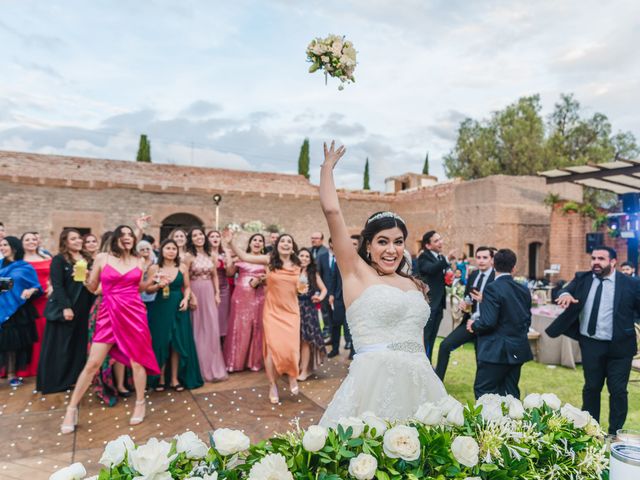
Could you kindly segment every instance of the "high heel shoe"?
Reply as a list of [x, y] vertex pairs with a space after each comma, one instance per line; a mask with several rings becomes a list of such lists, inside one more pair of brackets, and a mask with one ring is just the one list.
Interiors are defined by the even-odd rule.
[[273, 403], [274, 405], [279, 403], [279, 399], [278, 390], [276, 385], [272, 385], [270, 388], [269, 395], [269, 399], [272, 405]]
[[143, 408], [143, 412], [141, 416], [135, 416], [137, 417], [132, 416], [130, 419], [129, 424], [133, 426], [136, 425], [141, 424], [144, 419], [146, 411], [146, 407], [145, 405], [146, 401], [144, 400], [140, 400], [142, 401], [136, 401], [135, 403], [136, 407], [141, 405], [145, 406], [145, 408]]
[[289, 385], [291, 394], [295, 396], [297, 396], [299, 393], [299, 386], [296, 380], [293, 380]]
[[[61, 434], [69, 434], [75, 431], [76, 426], [78, 422], [78, 407], [67, 407], [67, 415], [71, 412], [73, 414], [72, 419], [72, 424], [65, 424], [64, 420], [60, 427]], [[65, 418], [66, 420], [66, 415]]]

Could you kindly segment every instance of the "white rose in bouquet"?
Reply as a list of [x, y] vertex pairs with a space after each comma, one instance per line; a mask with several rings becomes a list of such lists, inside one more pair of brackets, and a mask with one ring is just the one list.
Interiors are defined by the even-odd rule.
[[479, 446], [474, 438], [467, 436], [458, 436], [453, 441], [451, 447], [452, 453], [454, 457], [459, 463], [468, 467], [473, 467], [478, 464], [479, 458]]
[[560, 409], [562, 404], [561, 400], [558, 397], [558, 396], [552, 393], [545, 393], [540, 396], [542, 397], [541, 398], [542, 402], [547, 404], [551, 409], [556, 410]]
[[348, 470], [349, 474], [359, 480], [372, 480], [375, 476], [378, 464], [376, 458], [369, 454], [361, 453], [357, 456], [350, 459]]
[[188, 431], [175, 437], [177, 441], [176, 445], [176, 449], [179, 454], [184, 452], [189, 459], [197, 459], [204, 458], [208, 452], [208, 446], [198, 438], [198, 437], [194, 432]]
[[542, 407], [543, 403], [542, 396], [537, 393], [533, 393], [526, 396], [523, 402], [524, 409], [529, 409], [538, 408]]
[[524, 407], [521, 401], [517, 399], [513, 398], [508, 405], [509, 409], [508, 416], [512, 419], [516, 419], [516, 420], [524, 418]]
[[177, 454], [169, 456], [171, 448], [171, 443], [164, 441], [159, 441], [155, 438], [150, 438], [146, 445], [140, 446], [135, 450], [131, 451], [129, 463], [137, 472], [146, 477], [156, 480], [167, 478], [171, 479], [171, 475], [167, 471], [171, 463], [177, 456]]
[[497, 394], [483, 394], [476, 402], [476, 406], [479, 405], [485, 406], [486, 405], [502, 405], [502, 403], [507, 401], [507, 399]]
[[462, 404], [458, 403], [458, 405], [455, 405], [449, 412], [446, 417], [447, 423], [457, 426], [464, 426], [464, 408]]
[[99, 461], [99, 463], [109, 468], [119, 465], [123, 462], [127, 453], [133, 451], [135, 448], [134, 442], [129, 435], [121, 435], [116, 439], [108, 442], [102, 455]]
[[345, 431], [350, 427], [352, 428], [351, 438], [357, 438], [363, 433], [364, 429], [364, 423], [361, 418], [355, 417], [341, 417], [337, 423], [342, 426]]
[[500, 422], [504, 417], [502, 409], [502, 405], [500, 402], [499, 404], [491, 403], [493, 404], [483, 405], [481, 413], [482, 418], [487, 422]]
[[407, 461], [412, 461], [419, 458], [421, 449], [418, 432], [416, 428], [403, 425], [398, 425], [386, 431], [383, 438], [383, 449], [385, 454], [391, 458], [401, 458]]
[[86, 470], [82, 463], [75, 463], [67, 467], [63, 468], [52, 474], [49, 478], [49, 480], [80, 480], [86, 478]]
[[212, 435], [215, 449], [222, 455], [230, 455], [247, 450], [250, 446], [250, 438], [240, 431], [225, 428], [215, 429]]
[[426, 402], [420, 406], [414, 416], [416, 420], [417, 420], [426, 425], [434, 426], [442, 423], [443, 417], [443, 413], [441, 409], [434, 404], [430, 402]]
[[587, 412], [579, 409], [568, 403], [561, 408], [561, 415], [568, 420], [573, 423], [574, 427], [579, 428], [583, 428], [587, 426], [591, 420], [591, 415]]
[[309, 452], [316, 452], [320, 450], [324, 447], [327, 438], [328, 432], [324, 427], [317, 425], [311, 425], [305, 432], [303, 436], [302, 443], [305, 450]]
[[249, 473], [248, 480], [293, 480], [293, 475], [289, 471], [284, 456], [280, 454], [269, 454], [262, 458], [260, 461], [253, 465]]
[[387, 425], [386, 421], [378, 417], [372, 412], [366, 412], [361, 415], [361, 418], [365, 424], [369, 426], [369, 433], [375, 428], [376, 436], [382, 436], [387, 429]]
[[448, 396], [444, 397], [437, 402], [436, 405], [441, 411], [443, 416], [447, 416], [451, 410], [458, 405], [461, 405], [460, 402], [450, 395], [446, 395]]

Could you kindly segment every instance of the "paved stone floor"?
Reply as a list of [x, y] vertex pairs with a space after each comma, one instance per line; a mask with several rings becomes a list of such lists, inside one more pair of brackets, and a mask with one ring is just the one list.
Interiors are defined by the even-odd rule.
[[59, 429], [70, 393], [42, 395], [33, 391], [36, 379], [28, 379], [21, 388], [11, 389], [0, 379], [0, 479], [46, 480], [52, 472], [72, 462], [83, 462], [89, 474], [96, 474], [100, 467], [98, 461], [106, 442], [126, 433], [139, 443], [143, 443], [150, 437], [169, 438], [190, 429], [207, 442], [207, 432], [220, 427], [243, 429], [254, 442], [290, 428], [292, 419], [299, 418], [302, 427], [317, 423], [331, 398], [347, 372], [349, 363], [346, 354], [329, 360], [308, 380], [301, 383], [301, 393], [297, 398], [289, 394], [285, 381], [279, 385], [281, 402], [277, 407], [270, 404], [268, 398], [268, 383], [264, 373], [245, 372], [232, 374], [227, 381], [207, 384], [200, 389], [178, 393], [170, 391], [160, 393], [152, 392], [147, 395], [147, 417], [143, 423], [134, 427], [127, 425], [135, 399], [122, 400], [113, 408], [106, 407], [91, 394], [87, 394], [80, 406], [79, 425], [75, 433], [61, 436]]

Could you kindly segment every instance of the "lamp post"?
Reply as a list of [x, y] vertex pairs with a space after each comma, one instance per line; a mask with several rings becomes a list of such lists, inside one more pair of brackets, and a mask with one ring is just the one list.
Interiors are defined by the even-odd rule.
[[212, 198], [215, 205], [215, 229], [219, 231], [219, 206], [222, 199], [222, 196], [219, 194], [214, 194]]

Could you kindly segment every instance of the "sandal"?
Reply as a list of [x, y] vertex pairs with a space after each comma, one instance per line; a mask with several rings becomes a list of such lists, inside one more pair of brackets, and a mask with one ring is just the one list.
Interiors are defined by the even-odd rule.
[[181, 384], [179, 383], [175, 385], [171, 385], [171, 387], [174, 391], [179, 392], [181, 392], [185, 390], [185, 387]]
[[154, 389], [155, 392], [164, 392], [166, 388], [167, 387], [163, 384], [158, 384]]
[[142, 423], [145, 417], [146, 410], [145, 400], [140, 400], [142, 401], [136, 401], [135, 403], [136, 407], [139, 406], [144, 406], [145, 408], [142, 409], [142, 415], [136, 416], [132, 416], [130, 419], [129, 424], [133, 426], [137, 425], [141, 423]]

